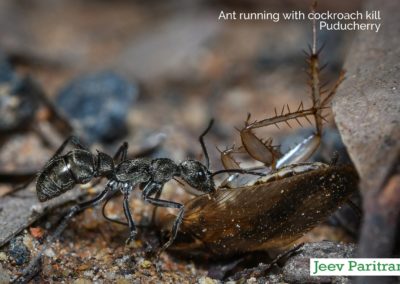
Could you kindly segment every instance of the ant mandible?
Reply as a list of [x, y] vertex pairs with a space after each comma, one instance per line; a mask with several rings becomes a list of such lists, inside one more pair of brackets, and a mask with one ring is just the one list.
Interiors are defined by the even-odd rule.
[[[127, 159], [128, 144], [124, 142], [113, 157], [99, 151], [93, 155], [88, 149], [81, 145], [76, 137], [72, 136], [64, 142], [45, 166], [38, 176], [36, 187], [38, 199], [43, 202], [58, 196], [80, 184], [86, 184], [94, 178], [107, 178], [108, 181], [104, 190], [91, 200], [73, 206], [64, 218], [51, 239], [53, 239], [63, 231], [72, 217], [86, 209], [105, 201], [104, 206], [116, 193], [121, 192], [123, 196], [123, 208], [127, 223], [109, 218], [103, 213], [104, 217], [110, 221], [129, 226], [130, 234], [127, 240], [127, 244], [136, 238], [137, 230], [131, 214], [129, 204], [130, 193], [138, 186], [142, 191], [142, 196], [144, 200], [156, 206], [180, 209], [172, 228], [170, 238], [162, 247], [160, 252], [166, 249], [173, 243], [183, 218], [184, 210], [183, 204], [171, 201], [160, 199], [161, 194], [164, 184], [176, 177], [180, 178], [200, 194], [210, 194], [215, 191], [214, 176], [223, 173], [237, 173], [263, 175], [259, 173], [241, 169], [226, 169], [218, 171], [212, 173], [209, 168], [210, 164], [207, 150], [204, 141], [204, 137], [212, 127], [213, 121], [212, 119], [207, 128], [199, 137], [205, 159], [205, 165], [196, 160], [188, 159], [178, 164], [167, 158], [159, 158], [153, 159], [145, 158]], [[64, 155], [60, 155], [69, 143], [75, 148]]]

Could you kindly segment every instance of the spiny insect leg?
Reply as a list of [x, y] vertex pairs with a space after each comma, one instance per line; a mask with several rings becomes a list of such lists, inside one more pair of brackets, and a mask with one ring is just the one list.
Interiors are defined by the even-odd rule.
[[345, 77], [345, 72], [343, 69], [340, 73], [338, 78], [326, 97], [322, 100], [321, 105], [322, 107], [326, 107], [328, 105], [335, 94], [338, 88], [343, 81], [344, 81]]
[[276, 168], [280, 168], [283, 166], [291, 164], [304, 162], [308, 160], [311, 156], [318, 148], [320, 144], [321, 138], [319, 135], [312, 134], [312, 135], [308, 137], [298, 144], [288, 152], [279, 159], [276, 164]]
[[253, 131], [246, 127], [240, 131], [240, 135], [242, 143], [248, 154], [254, 159], [263, 163], [268, 166], [274, 167], [277, 159], [281, 154], [272, 146], [267, 143], [265, 143], [255, 135]]
[[242, 151], [235, 149], [235, 148], [234, 144], [233, 146], [222, 151], [217, 148], [217, 149], [220, 153], [220, 158], [224, 169], [239, 169], [241, 168], [239, 162], [236, 161], [232, 155], [236, 153], [240, 153]]

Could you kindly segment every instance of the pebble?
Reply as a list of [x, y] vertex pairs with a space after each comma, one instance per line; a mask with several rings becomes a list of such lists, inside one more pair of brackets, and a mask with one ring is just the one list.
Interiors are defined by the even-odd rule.
[[119, 277], [116, 281], [116, 284], [130, 284], [131, 282], [131, 281], [123, 277]]
[[66, 85], [58, 94], [56, 100], [57, 107], [62, 110], [67, 117], [72, 120], [73, 125], [78, 129], [79, 135], [84, 137], [86, 141], [90, 143], [99, 142], [112, 142], [126, 134], [127, 131], [126, 120], [127, 115], [138, 95], [138, 86], [127, 81], [114, 72], [108, 71], [100, 72], [78, 77]]
[[20, 236], [21, 237], [17, 237], [12, 240], [11, 239], [10, 246], [8, 252], [10, 257], [14, 260], [17, 265], [21, 265], [25, 263], [29, 262], [30, 256], [30, 252], [23, 242], [23, 238]]
[[0, 133], [7, 133], [10, 131], [18, 130], [24, 128], [32, 122], [39, 105], [38, 100], [38, 89], [36, 85], [32, 84], [32, 80], [27, 77], [18, 76], [14, 71], [12, 66], [8, 62], [6, 58], [0, 52], [0, 114], [1, 112], [0, 121]]
[[7, 256], [6, 253], [2, 252], [0, 252], [0, 261], [6, 261], [7, 260]]
[[140, 264], [141, 268], [145, 269], [149, 269], [152, 265], [152, 263], [150, 261], [146, 260], [142, 261]]
[[55, 257], [56, 254], [55, 253], [53, 249], [51, 248], [47, 248], [44, 252], [44, 254], [48, 257], [52, 258]]
[[202, 277], [198, 280], [198, 283], [200, 284], [217, 284], [218, 282], [209, 277], [204, 276]]
[[324, 276], [310, 276], [309, 265], [310, 258], [349, 258], [354, 257], [355, 249], [355, 245], [343, 244], [327, 241], [322, 241], [324, 242], [309, 243], [300, 248], [297, 254], [289, 259], [285, 264], [283, 268], [283, 280], [289, 283], [330, 283], [349, 283], [350, 279], [346, 277]]
[[77, 284], [92, 284], [92, 281], [84, 278], [79, 278], [77, 279], [72, 283]]

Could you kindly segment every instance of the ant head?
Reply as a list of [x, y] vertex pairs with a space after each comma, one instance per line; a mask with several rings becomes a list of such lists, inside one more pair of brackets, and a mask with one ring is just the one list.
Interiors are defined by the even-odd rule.
[[186, 160], [179, 165], [180, 169], [180, 175], [183, 180], [192, 187], [195, 191], [190, 193], [199, 194], [207, 194], [211, 193], [215, 191], [215, 185], [213, 179], [212, 174], [207, 167], [198, 161], [194, 160]]

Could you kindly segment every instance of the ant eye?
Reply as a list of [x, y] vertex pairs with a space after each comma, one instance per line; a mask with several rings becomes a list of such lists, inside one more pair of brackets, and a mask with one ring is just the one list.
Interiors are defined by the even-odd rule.
[[206, 175], [203, 171], [200, 171], [196, 172], [196, 178], [200, 181], [205, 181], [206, 179]]

